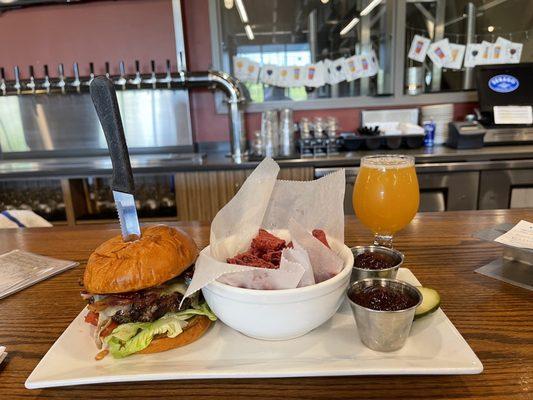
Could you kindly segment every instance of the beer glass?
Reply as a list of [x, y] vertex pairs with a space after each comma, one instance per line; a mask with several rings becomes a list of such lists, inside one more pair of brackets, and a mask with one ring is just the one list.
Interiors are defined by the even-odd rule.
[[373, 155], [362, 158], [353, 193], [353, 205], [355, 213], [359, 220], [375, 234], [374, 244], [383, 246], [392, 247], [392, 240], [395, 233], [408, 225], [415, 215], [419, 206], [419, 187], [414, 165], [414, 157], [399, 155]]

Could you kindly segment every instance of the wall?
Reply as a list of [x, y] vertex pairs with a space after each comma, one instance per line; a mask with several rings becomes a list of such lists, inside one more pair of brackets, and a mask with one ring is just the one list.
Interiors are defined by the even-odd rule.
[[161, 72], [165, 71], [165, 59], [171, 59], [176, 69], [176, 55], [174, 39], [172, 8], [171, 0], [121, 0], [123, 1], [95, 2], [80, 4], [68, 4], [49, 6], [39, 6], [9, 11], [0, 15], [0, 50], [2, 67], [4, 67], [9, 78], [13, 78], [13, 67], [19, 64], [23, 78], [28, 76], [28, 65], [34, 65], [36, 76], [43, 76], [43, 65], [48, 64], [51, 76], [57, 76], [57, 64], [64, 63], [66, 75], [72, 76], [72, 63], [78, 61], [81, 75], [89, 75], [89, 62], [95, 62], [96, 73], [105, 73], [105, 61], [111, 62], [112, 73], [118, 73], [118, 62], [125, 61], [128, 73], [134, 73], [134, 60], [140, 60], [142, 69], [149, 71], [151, 58], [156, 60], [156, 66]]

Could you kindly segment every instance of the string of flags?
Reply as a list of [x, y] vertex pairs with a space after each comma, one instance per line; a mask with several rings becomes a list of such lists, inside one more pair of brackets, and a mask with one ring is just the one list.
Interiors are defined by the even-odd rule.
[[494, 43], [486, 41], [482, 41], [482, 43], [473, 43], [466, 45], [452, 43], [446, 38], [433, 43], [430, 39], [420, 35], [415, 35], [412, 41], [408, 55], [409, 58], [419, 62], [423, 62], [427, 56], [435, 65], [441, 68], [460, 69], [464, 64], [464, 67], [473, 67], [477, 65], [488, 64], [492, 64], [519, 63], [521, 56], [523, 45], [524, 44], [513, 42], [499, 36]]
[[376, 75], [378, 71], [378, 61], [374, 50], [370, 52], [352, 56], [347, 58], [343, 57], [333, 60], [326, 59], [316, 63], [303, 66], [280, 66], [269, 64], [262, 65], [254, 61], [244, 57], [233, 57], [235, 77], [241, 81], [255, 83], [259, 82], [273, 86], [284, 87], [299, 87], [303, 86], [312, 87], [319, 87], [329, 84], [331, 85], [346, 81], [350, 82], [360, 78], [369, 77]]

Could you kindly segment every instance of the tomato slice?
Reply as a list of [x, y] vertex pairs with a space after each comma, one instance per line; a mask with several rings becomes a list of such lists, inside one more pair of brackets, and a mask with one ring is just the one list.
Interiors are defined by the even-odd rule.
[[104, 338], [108, 336], [119, 324], [113, 321], [111, 321], [107, 326], [106, 328], [101, 331], [100, 336], [102, 338]]
[[85, 322], [91, 324], [95, 326], [97, 326], [98, 322], [99, 314], [96, 312], [90, 311], [85, 317]]

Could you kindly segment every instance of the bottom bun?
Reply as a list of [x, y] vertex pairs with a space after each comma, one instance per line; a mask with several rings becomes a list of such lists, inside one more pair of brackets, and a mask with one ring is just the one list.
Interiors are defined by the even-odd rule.
[[161, 352], [184, 346], [193, 342], [200, 338], [208, 329], [211, 323], [208, 317], [201, 315], [202, 316], [197, 316], [187, 321], [188, 323], [187, 327], [177, 336], [172, 338], [166, 337], [157, 338], [153, 339], [149, 346], [136, 353], [147, 354]]

